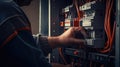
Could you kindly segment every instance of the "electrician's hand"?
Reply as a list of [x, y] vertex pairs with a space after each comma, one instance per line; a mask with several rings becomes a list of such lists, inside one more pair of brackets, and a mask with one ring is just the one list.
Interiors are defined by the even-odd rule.
[[[85, 40], [81, 38], [76, 38], [76, 36], [87, 36], [86, 32], [85, 31], [82, 27], [72, 27], [70, 28], [62, 34], [59, 36], [52, 37], [48, 37], [48, 41], [52, 48], [54, 48], [60, 46], [64, 46], [77, 45], [83, 45], [85, 42]], [[83, 35], [78, 35], [81, 34]]]
[[[87, 35], [84, 29], [82, 28], [84, 27], [72, 27], [70, 28], [65, 32], [61, 35], [59, 37], [60, 43], [63, 45], [69, 45], [67, 46], [71, 45], [75, 45], [73, 44], [80, 45], [81, 45], [85, 43], [85, 40], [82, 38], [87, 36]], [[78, 37], [79, 37], [79, 38], [78, 39]]]

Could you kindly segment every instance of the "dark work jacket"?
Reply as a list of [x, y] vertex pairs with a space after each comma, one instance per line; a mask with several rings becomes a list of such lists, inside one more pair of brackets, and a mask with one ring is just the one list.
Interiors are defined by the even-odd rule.
[[40, 46], [36, 45], [36, 43], [32, 35], [31, 30], [30, 24], [27, 18], [23, 12], [19, 7], [19, 6], [14, 3], [13, 1], [5, 0], [0, 0], [0, 67], [51, 67], [51, 66], [46, 59], [43, 54], [43, 52], [40, 48]]

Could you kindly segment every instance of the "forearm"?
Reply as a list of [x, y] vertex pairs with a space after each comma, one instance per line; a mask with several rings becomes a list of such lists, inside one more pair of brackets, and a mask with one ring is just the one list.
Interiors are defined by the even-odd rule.
[[54, 36], [56, 37], [48, 37], [48, 42], [52, 49], [53, 47], [53, 49], [60, 46], [60, 41], [59, 36]]
[[36, 42], [36, 44], [38, 47], [38, 48], [42, 49], [43, 53], [46, 55], [52, 51], [52, 49], [57, 48], [55, 47], [60, 47], [62, 43], [61, 44], [60, 36], [54, 36], [50, 37], [42, 36], [39, 34], [37, 35], [35, 35], [33, 36]]

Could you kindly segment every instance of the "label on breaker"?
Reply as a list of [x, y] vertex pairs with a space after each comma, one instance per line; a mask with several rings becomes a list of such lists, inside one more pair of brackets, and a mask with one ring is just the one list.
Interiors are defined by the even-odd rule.
[[65, 19], [65, 26], [72, 26], [69, 24], [71, 24], [69, 19]]
[[84, 20], [84, 23], [83, 21], [82, 26], [92, 26], [91, 23], [91, 21], [89, 20]]

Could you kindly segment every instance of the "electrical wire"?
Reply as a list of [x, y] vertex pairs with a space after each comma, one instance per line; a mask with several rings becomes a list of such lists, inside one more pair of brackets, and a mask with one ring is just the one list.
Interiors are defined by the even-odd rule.
[[111, 23], [110, 18], [113, 5], [113, 0], [111, 1], [112, 0], [107, 0], [106, 3], [106, 12], [104, 26], [107, 37], [107, 40], [105, 44], [105, 48], [104, 46], [103, 50], [99, 51], [102, 53], [105, 53], [110, 51], [111, 50], [114, 39], [115, 32], [116, 24], [114, 21], [113, 30], [111, 32]]
[[78, 6], [77, 0], [73, 0], [76, 2], [74, 2], [77, 12], [78, 18], [78, 22], [80, 18], [80, 12]]
[[58, 48], [58, 49], [60, 56], [66, 65], [67, 64], [68, 64], [62, 52], [62, 48]]
[[[110, 34], [111, 36], [109, 29], [108, 25], [109, 27], [108, 18], [110, 17], [109, 14], [110, 9], [109, 11], [110, 4], [110, 1], [105, 3], [107, 4], [106, 7], [106, 16], [104, 24], [105, 22], [104, 26], [105, 24], [105, 29], [107, 36], [108, 39], [106, 44], [105, 49], [109, 47], [109, 43], [110, 39], [109, 41], [110, 37]], [[107, 1], [108, 1], [109, 0], [107, 0]]]
[[[75, 1], [74, 4], [77, 12], [78, 18], [77, 16], [78, 20], [78, 21], [82, 18], [84, 13], [81, 11], [79, 9], [77, 0], [73, 0]], [[81, 2], [80, 4], [82, 4]]]

